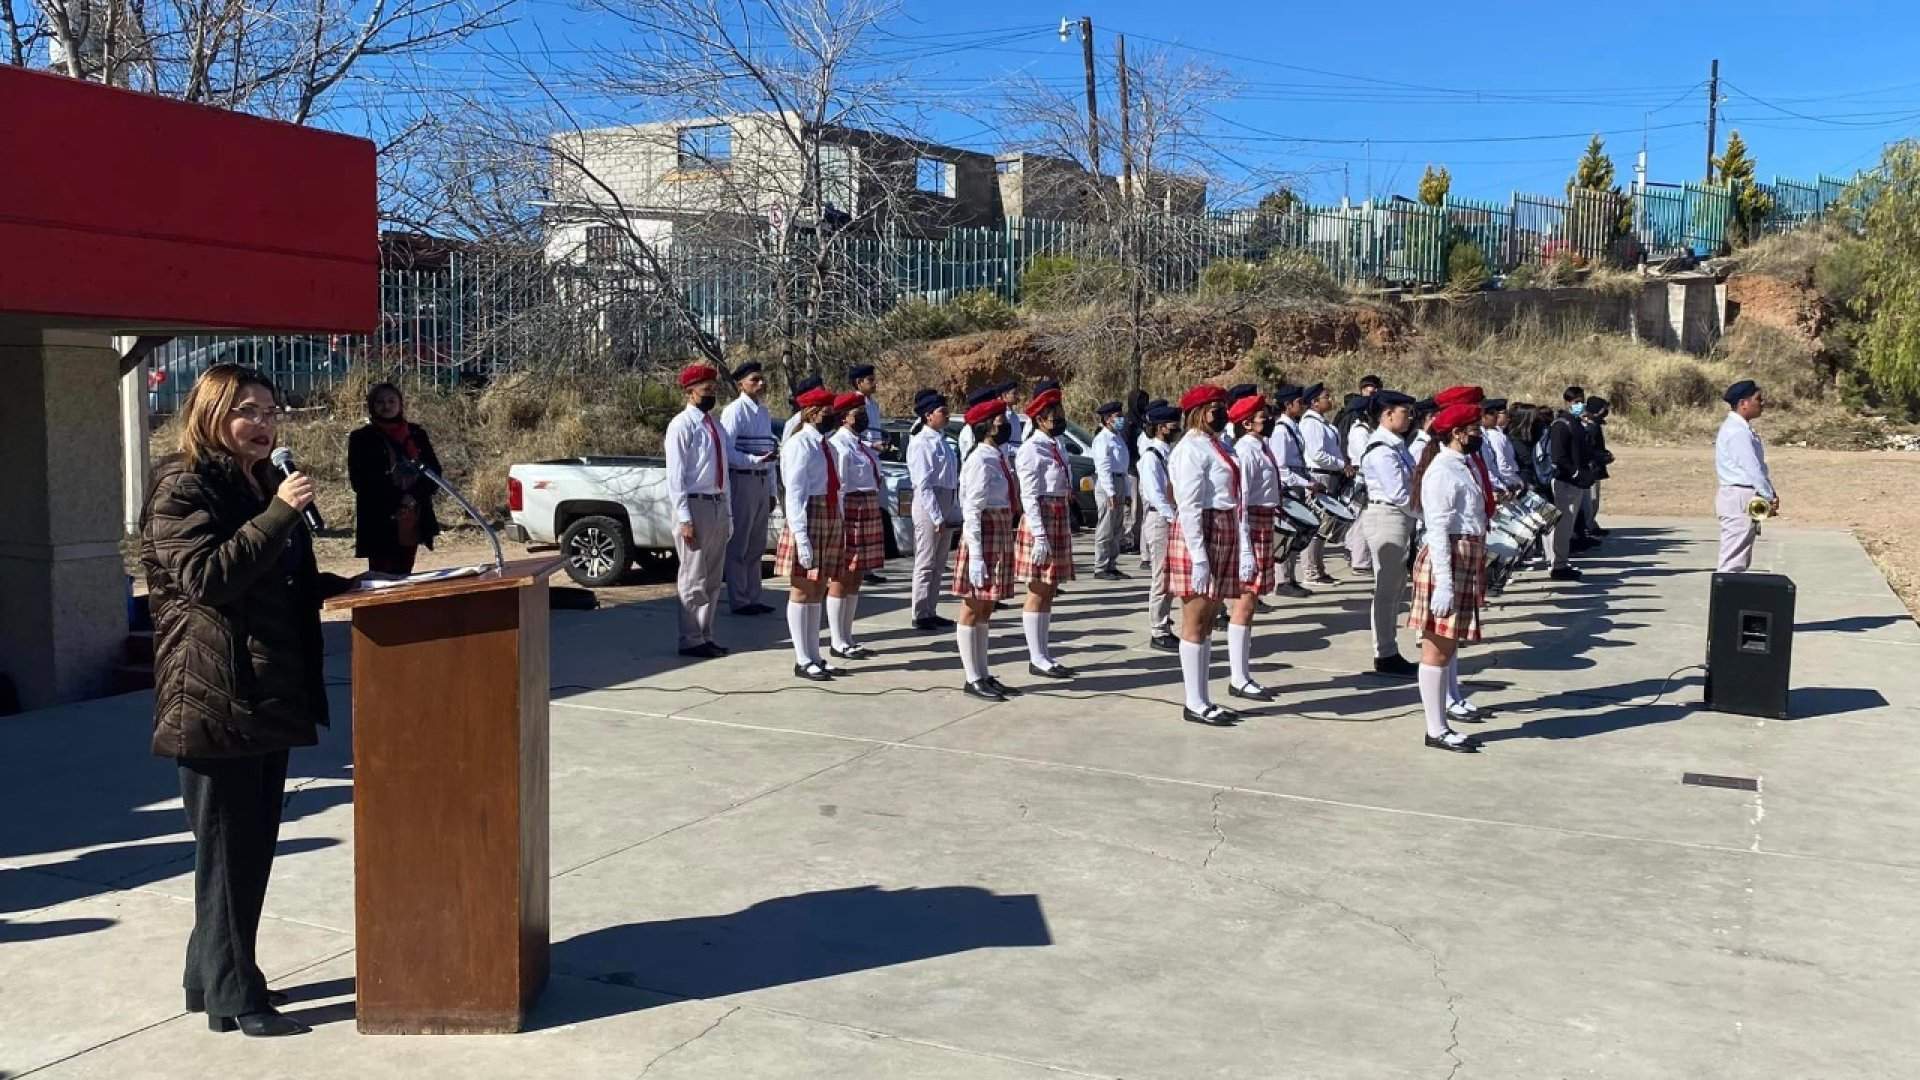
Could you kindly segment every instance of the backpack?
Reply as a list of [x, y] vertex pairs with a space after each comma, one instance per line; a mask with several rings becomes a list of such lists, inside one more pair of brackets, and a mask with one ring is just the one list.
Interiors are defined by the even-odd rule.
[[1532, 449], [1532, 459], [1534, 472], [1540, 483], [1550, 485], [1555, 478], [1555, 469], [1552, 459], [1550, 445], [1550, 438], [1544, 434], [1534, 442]]

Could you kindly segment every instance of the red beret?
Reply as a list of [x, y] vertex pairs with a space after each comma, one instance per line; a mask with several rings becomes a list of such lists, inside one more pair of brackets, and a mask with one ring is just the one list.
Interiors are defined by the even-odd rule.
[[845, 412], [864, 407], [866, 399], [863, 394], [856, 392], [847, 392], [839, 395], [832, 400], [832, 408], [834, 412]]
[[964, 421], [969, 426], [973, 426], [988, 420], [1005, 412], [1005, 406], [997, 397], [971, 406], [964, 415]]
[[1062, 392], [1057, 389], [1048, 389], [1035, 396], [1023, 411], [1029, 418], [1033, 418], [1049, 407], [1060, 403], [1062, 399]]
[[1479, 386], [1461, 386], [1451, 387], [1436, 394], [1433, 400], [1438, 407], [1443, 409], [1456, 404], [1478, 405], [1484, 400], [1484, 392]]
[[1180, 400], [1178, 404], [1181, 411], [1185, 413], [1201, 407], [1226, 400], [1226, 393], [1223, 388], [1209, 384], [1201, 384], [1190, 389]]
[[794, 399], [795, 406], [802, 409], [832, 406], [835, 402], [835, 398], [832, 392], [822, 387], [815, 387], [803, 393]]
[[678, 377], [678, 384], [681, 389], [689, 389], [704, 382], [713, 382], [718, 380], [718, 373], [715, 368], [701, 364], [691, 364], [682, 369]]
[[1479, 424], [1481, 414], [1477, 403], [1457, 402], [1440, 409], [1430, 424], [1430, 430], [1436, 436], [1444, 436], [1456, 429], [1463, 426]]
[[1240, 398], [1229, 407], [1229, 419], [1238, 424], [1245, 424], [1255, 412], [1269, 407], [1267, 400], [1258, 394], [1254, 394]]

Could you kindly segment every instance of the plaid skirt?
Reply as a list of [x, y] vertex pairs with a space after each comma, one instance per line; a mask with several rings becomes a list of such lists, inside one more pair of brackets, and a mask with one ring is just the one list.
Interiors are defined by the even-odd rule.
[[964, 528], [954, 547], [952, 575], [952, 594], [959, 597], [999, 601], [1013, 596], [1015, 578], [1013, 571], [1014, 528], [1012, 510], [1004, 508], [988, 508], [982, 515], [982, 540], [987, 566], [985, 585], [976, 589], [972, 584], [970, 574], [971, 555]]
[[1407, 626], [1424, 634], [1428, 633], [1462, 642], [1479, 641], [1482, 635], [1483, 610], [1487, 594], [1486, 550], [1484, 536], [1449, 535], [1454, 599], [1454, 611], [1446, 617], [1436, 617], [1428, 610], [1435, 583], [1428, 547], [1420, 548], [1413, 564], [1411, 605]]
[[842, 565], [845, 572], [862, 572], [876, 570], [883, 566], [885, 559], [885, 524], [878, 493], [871, 491], [855, 491], [844, 494], [844, 514], [845, 560]]
[[1275, 550], [1275, 531], [1276, 507], [1249, 505], [1246, 509], [1251, 543], [1253, 547], [1256, 577], [1254, 581], [1242, 583], [1244, 589], [1259, 595], [1271, 592], [1277, 585]]
[[1039, 499], [1039, 512], [1043, 514], [1050, 558], [1046, 564], [1036, 565], [1033, 560], [1034, 537], [1027, 517], [1022, 517], [1018, 529], [1013, 572], [1015, 579], [1044, 584], [1054, 584], [1074, 580], [1073, 547], [1067, 496], [1044, 496]]
[[[807, 503], [807, 529], [813, 550], [815, 569], [822, 571], [822, 578], [830, 577], [845, 560], [845, 538], [840, 517], [829, 510], [827, 499], [823, 496], [813, 496]], [[790, 524], [783, 524], [776, 551], [774, 573], [776, 577], [803, 578], [808, 572], [800, 567]]]
[[1192, 578], [1193, 564], [1178, 515], [1169, 520], [1165, 579], [1167, 592], [1184, 600], [1203, 595], [1212, 600], [1235, 599], [1243, 590], [1238, 579], [1238, 541], [1237, 526], [1233, 511], [1208, 509], [1202, 512], [1204, 547], [1208, 557], [1211, 580], [1209, 589], [1204, 595], [1194, 591]]

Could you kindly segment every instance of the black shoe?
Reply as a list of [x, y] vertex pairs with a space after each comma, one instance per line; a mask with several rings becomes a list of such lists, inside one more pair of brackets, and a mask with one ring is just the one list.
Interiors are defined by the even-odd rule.
[[1223, 629], [1230, 625], [1230, 619], [1228, 614], [1224, 608], [1223, 608], [1216, 618], [1215, 623], [1216, 628]]
[[208, 1016], [209, 1030], [216, 1032], [227, 1032], [237, 1029], [248, 1037], [282, 1037], [309, 1033], [311, 1029], [305, 1025], [270, 1009], [232, 1017]]
[[1274, 588], [1274, 594], [1297, 599], [1303, 599], [1310, 598], [1313, 593], [1296, 583], [1283, 583]]
[[991, 702], [1004, 702], [1008, 699], [985, 680], [980, 683], [966, 682], [963, 688], [963, 693], [974, 698]]
[[929, 618], [918, 618], [913, 621], [912, 625], [915, 630], [925, 632], [933, 632], [943, 629], [935, 619]]
[[1269, 612], [1275, 609], [1257, 596], [1256, 595], [1254, 605], [1254, 610], [1256, 614]]
[[1128, 576], [1114, 569], [1102, 569], [1097, 571], [1093, 576], [1097, 579], [1111, 581], [1124, 579]]
[[774, 609], [768, 605], [757, 603], [752, 603], [731, 611], [734, 616], [756, 616], [771, 613]]
[[1339, 584], [1339, 580], [1328, 574], [1311, 575], [1308, 580], [1313, 583], [1323, 585], [1335, 585]]
[[869, 572], [864, 575], [863, 580], [863, 584], [886, 584], [889, 579], [877, 573]]
[[1073, 677], [1073, 672], [1064, 665], [1056, 663], [1050, 668], [1044, 668], [1030, 662], [1029, 667], [1029, 673], [1039, 677], [1065, 680]]
[[1270, 702], [1275, 699], [1273, 689], [1258, 686], [1258, 684], [1249, 683], [1245, 688], [1229, 684], [1229, 696], [1263, 702]]
[[1581, 572], [1569, 565], [1555, 566], [1550, 570], [1548, 575], [1550, 579], [1560, 581], [1580, 581], [1583, 576]]
[[850, 676], [851, 672], [847, 669], [841, 668], [828, 663], [823, 663], [822, 666], [828, 675], [837, 678], [842, 678]]
[[1239, 722], [1240, 718], [1238, 714], [1217, 705], [1211, 705], [1203, 712], [1196, 712], [1183, 706], [1183, 717], [1186, 721], [1205, 725], [1222, 727], [1231, 726]]
[[1611, 530], [1606, 528], [1595, 526], [1590, 532], [1595, 538], [1605, 538], [1611, 534]]
[[[201, 990], [187, 989], [185, 993], [185, 1007], [188, 1012], [199, 1013], [206, 1011], [205, 993]], [[289, 1004], [291, 1000], [290, 995], [285, 992], [270, 990], [268, 994], [268, 1002], [271, 1007], [277, 1008]]]
[[820, 682], [831, 681], [832, 677], [828, 668], [824, 665], [811, 663], [804, 665], [796, 663], [794, 667], [795, 676], [809, 681]]
[[1425, 736], [1425, 745], [1430, 748], [1439, 749], [1457, 753], [1477, 753], [1480, 749], [1480, 743], [1475, 739], [1450, 731], [1449, 734], [1458, 737], [1452, 741], [1445, 738], [1436, 738], [1430, 735]]
[[1021, 696], [1023, 691], [1006, 685], [995, 677], [990, 675], [983, 678], [981, 682], [989, 686], [994, 690], [1008, 698]]
[[928, 621], [932, 623], [935, 629], [952, 629], [957, 625], [955, 621], [936, 615], [931, 617]]
[[1396, 677], [1416, 677], [1418, 673], [1418, 665], [1401, 657], [1397, 653], [1387, 657], [1375, 658], [1373, 665], [1374, 674]]
[[1483, 723], [1494, 716], [1492, 709], [1484, 709], [1474, 705], [1470, 702], [1457, 702], [1446, 705], [1445, 713], [1450, 721], [1464, 723]]
[[829, 646], [829, 654], [836, 658], [851, 660], [861, 660], [873, 658], [876, 654], [863, 645], [855, 644], [850, 649], [842, 650], [833, 646]]
[[705, 646], [714, 653], [718, 657], [724, 657], [730, 654], [730, 649], [719, 645], [715, 642], [708, 641]]
[[1151, 637], [1149, 643], [1150, 647], [1161, 651], [1178, 653], [1179, 639], [1171, 634], [1159, 634]]
[[713, 659], [725, 656], [726, 652], [710, 642], [706, 642], [699, 645], [678, 649], [679, 656], [697, 659]]

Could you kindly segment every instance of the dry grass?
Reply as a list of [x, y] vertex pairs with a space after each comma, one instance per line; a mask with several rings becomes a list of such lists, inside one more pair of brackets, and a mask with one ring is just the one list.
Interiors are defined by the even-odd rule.
[[1824, 224], [1817, 227], [1798, 229], [1766, 236], [1730, 256], [1728, 262], [1734, 271], [1760, 274], [1801, 283], [1812, 283], [1815, 266], [1848, 237], [1845, 231], [1831, 224]]

